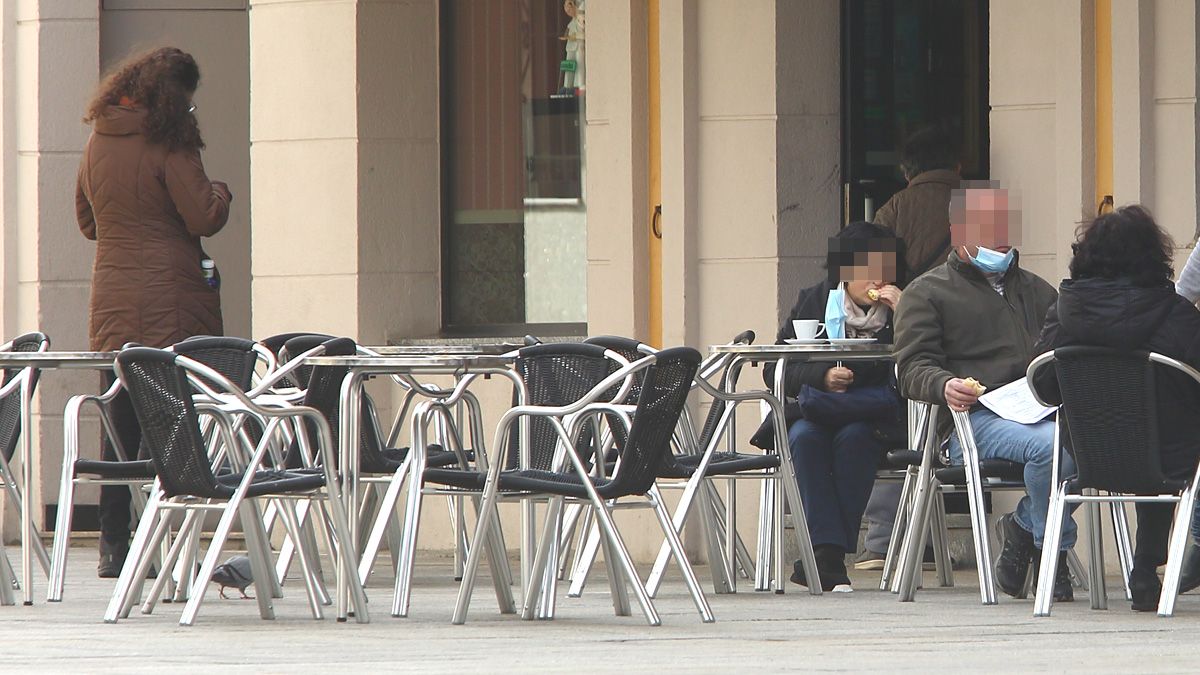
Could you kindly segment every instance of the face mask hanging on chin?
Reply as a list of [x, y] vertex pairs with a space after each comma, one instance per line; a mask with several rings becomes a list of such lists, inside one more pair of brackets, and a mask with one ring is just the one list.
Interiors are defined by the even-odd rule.
[[825, 313], [826, 336], [831, 339], [845, 339], [845, 322], [846, 318], [845, 303], [845, 287], [844, 283], [829, 291]]
[[985, 273], [998, 274], [1006, 272], [1010, 266], [1015, 256], [1015, 250], [1011, 249], [1006, 253], [1003, 254], [997, 251], [979, 245], [976, 256], [968, 256], [972, 264]]

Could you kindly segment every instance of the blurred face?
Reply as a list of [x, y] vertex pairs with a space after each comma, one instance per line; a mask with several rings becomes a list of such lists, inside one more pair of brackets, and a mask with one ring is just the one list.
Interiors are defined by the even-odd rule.
[[1006, 188], [970, 188], [953, 193], [950, 210], [952, 245], [966, 249], [967, 254], [975, 256], [980, 246], [992, 249], [1003, 253], [1020, 244], [1020, 211]]
[[869, 290], [881, 288], [886, 285], [895, 283], [897, 275], [897, 260], [895, 251], [872, 251], [854, 253], [854, 265], [843, 265], [839, 267], [839, 278], [846, 283], [847, 292], [855, 303], [862, 305], [873, 304], [868, 295]]

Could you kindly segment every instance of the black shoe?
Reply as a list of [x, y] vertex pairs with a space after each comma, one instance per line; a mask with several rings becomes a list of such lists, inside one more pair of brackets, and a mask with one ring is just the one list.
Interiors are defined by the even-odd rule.
[[1054, 602], [1058, 603], [1063, 602], [1074, 602], [1073, 586], [1071, 580], [1070, 573], [1066, 558], [1066, 552], [1060, 552], [1056, 570], [1053, 591]]
[[995, 564], [995, 580], [1003, 592], [1012, 597], [1018, 597], [1024, 589], [1031, 562], [1036, 550], [1032, 534], [1025, 530], [1016, 523], [1013, 514], [1009, 513], [999, 520], [996, 527], [1002, 543], [1002, 550]]
[[1157, 610], [1162, 589], [1162, 585], [1156, 571], [1152, 569], [1140, 568], [1135, 566], [1130, 572], [1129, 581], [1130, 592], [1132, 597], [1131, 607], [1133, 611], [1145, 612]]
[[97, 572], [98, 578], [118, 578], [129, 551], [129, 546], [128, 542], [111, 543], [101, 538], [100, 545], [100, 557]]
[[[817, 545], [814, 549], [821, 586], [823, 592], [831, 592], [838, 586], [850, 587], [850, 581], [845, 564], [845, 552], [841, 548], [830, 545]], [[794, 571], [790, 578], [792, 582], [802, 586], [809, 587], [801, 559], [794, 562]]]
[[1182, 563], [1181, 574], [1178, 593], [1182, 594], [1200, 587], [1200, 545], [1193, 541], [1186, 548]]

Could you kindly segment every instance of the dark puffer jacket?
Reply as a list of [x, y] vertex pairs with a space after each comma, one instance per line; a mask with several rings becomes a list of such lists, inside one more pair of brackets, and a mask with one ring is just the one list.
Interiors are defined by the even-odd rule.
[[225, 225], [229, 210], [228, 194], [215, 187], [206, 175], [198, 151], [169, 152], [164, 146], [148, 143], [141, 133], [145, 112], [135, 107], [113, 106], [95, 122], [80, 165], [76, 195], [77, 221], [84, 236], [97, 242], [91, 291], [89, 333], [92, 350], [116, 350], [129, 341], [160, 348], [194, 335], [223, 333], [219, 293], [207, 285], [201, 269], [201, 237], [214, 235]]
[[[1176, 292], [1171, 284], [1153, 288], [1135, 286], [1127, 280], [1083, 279], [1062, 281], [1058, 302], [1050, 310], [1035, 350], [1039, 353], [1065, 346], [1088, 345], [1134, 351], [1141, 350], [1160, 353], [1200, 369], [1200, 311]], [[1162, 367], [1156, 378], [1156, 390], [1163, 471], [1173, 478], [1189, 478], [1200, 454], [1200, 391], [1186, 375]], [[1041, 395], [1054, 402], [1060, 401], [1053, 368], [1043, 368], [1033, 384]]]

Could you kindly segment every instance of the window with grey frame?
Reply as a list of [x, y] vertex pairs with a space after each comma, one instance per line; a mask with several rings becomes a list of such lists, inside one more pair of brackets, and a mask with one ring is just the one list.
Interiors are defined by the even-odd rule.
[[444, 0], [440, 3], [442, 159], [442, 266], [443, 332], [449, 334], [512, 335], [530, 332], [541, 334], [582, 334], [586, 332], [586, 245], [584, 109], [585, 99], [585, 0]]

